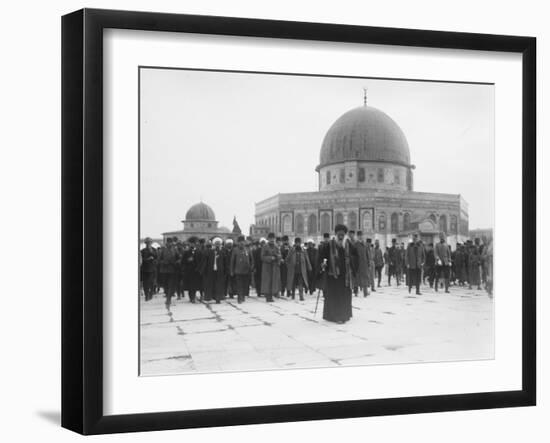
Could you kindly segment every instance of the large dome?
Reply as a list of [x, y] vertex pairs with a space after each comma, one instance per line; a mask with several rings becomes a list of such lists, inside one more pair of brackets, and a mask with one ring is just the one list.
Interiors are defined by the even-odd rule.
[[366, 161], [380, 161], [400, 164], [404, 166], [410, 166], [410, 158], [409, 147], [404, 133], [394, 120], [382, 111], [370, 106], [361, 106], [348, 111], [335, 121], [326, 134], [320, 152], [320, 163], [317, 170], [324, 166], [351, 160]]
[[194, 205], [188, 210], [186, 214], [185, 221], [215, 221], [215, 214], [211, 207], [204, 203], [201, 202]]

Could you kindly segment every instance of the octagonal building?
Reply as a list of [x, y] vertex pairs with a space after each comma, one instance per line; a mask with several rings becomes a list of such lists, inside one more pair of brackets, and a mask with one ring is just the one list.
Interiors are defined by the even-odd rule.
[[321, 145], [319, 163], [315, 169], [318, 175], [318, 191], [278, 194], [255, 204], [255, 222], [250, 233], [272, 231], [278, 234], [320, 240], [325, 232], [332, 234], [336, 224], [344, 223], [351, 230], [362, 230], [366, 238], [378, 239], [382, 246], [391, 244], [392, 238], [405, 242], [417, 232], [425, 243], [436, 242], [440, 232], [444, 232], [449, 243], [453, 245], [468, 238], [468, 204], [459, 194], [414, 192], [414, 171], [407, 139], [399, 125], [383, 111], [365, 104], [347, 112], [337, 119], [328, 130]]

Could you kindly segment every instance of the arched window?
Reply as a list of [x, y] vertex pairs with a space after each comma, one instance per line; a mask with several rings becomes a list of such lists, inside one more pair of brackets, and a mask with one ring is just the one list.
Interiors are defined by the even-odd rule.
[[358, 173], [358, 181], [361, 182], [365, 182], [365, 169], [364, 167], [360, 167]]
[[286, 234], [291, 232], [291, 217], [289, 214], [285, 214], [282, 218], [282, 232]]
[[384, 213], [383, 213], [379, 215], [378, 224], [379, 232], [383, 232], [382, 233], [386, 231], [386, 217]]
[[335, 223], [338, 224], [344, 224], [344, 218], [342, 213], [337, 213], [335, 219]]
[[295, 218], [296, 229], [296, 233], [299, 234], [303, 234], [304, 232], [304, 218], [302, 214], [297, 214]]
[[429, 219], [430, 219], [435, 223], [437, 223], [437, 219], [435, 215], [436, 214], [431, 213], [433, 214], [430, 214]]
[[447, 233], [447, 219], [446, 215], [441, 215], [439, 219], [439, 228], [441, 232], [446, 233]]
[[409, 213], [405, 213], [403, 219], [403, 230], [406, 231], [410, 229], [410, 215]]
[[348, 229], [356, 231], [357, 229], [357, 214], [354, 212], [350, 212], [348, 215]]
[[393, 233], [397, 233], [398, 231], [398, 214], [394, 212], [391, 216], [391, 232]]
[[330, 233], [331, 229], [330, 216], [328, 213], [323, 213], [321, 216], [321, 229], [322, 233]]
[[373, 219], [372, 214], [370, 210], [364, 210], [362, 214], [362, 230], [366, 232], [372, 232], [373, 228]]
[[339, 179], [340, 183], [344, 183], [345, 181], [345, 170], [344, 168], [340, 168], [339, 175]]
[[308, 233], [310, 234], [317, 233], [317, 218], [315, 214], [310, 214], [308, 218]]
[[326, 184], [329, 185], [331, 184], [331, 174], [330, 170], [327, 170], [326, 173]]

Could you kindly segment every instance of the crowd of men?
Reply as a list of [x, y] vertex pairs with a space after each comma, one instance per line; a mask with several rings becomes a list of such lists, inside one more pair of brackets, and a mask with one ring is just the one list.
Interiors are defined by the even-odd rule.
[[166, 306], [170, 307], [172, 298], [182, 299], [186, 291], [191, 303], [199, 301], [219, 303], [226, 298], [237, 298], [238, 303], [243, 303], [253, 287], [258, 297], [265, 297], [266, 302], [274, 302], [276, 298], [286, 296], [293, 299], [298, 295], [301, 301], [306, 294], [322, 293], [324, 298], [323, 318], [340, 323], [351, 319], [351, 294], [367, 297], [384, 283], [407, 287], [410, 294], [413, 287], [420, 296], [420, 287], [427, 282], [432, 290], [449, 292], [451, 285], [466, 286], [470, 289], [485, 290], [492, 298], [492, 240], [482, 245], [479, 238], [460, 244], [453, 250], [441, 234], [439, 243], [425, 245], [415, 234], [407, 246], [392, 238], [392, 244], [383, 250], [378, 241], [365, 238], [361, 231], [348, 231], [344, 225], [337, 225], [333, 238], [326, 232], [318, 246], [310, 239], [303, 244], [299, 237], [290, 243], [288, 236], [276, 237], [274, 233], [255, 241], [240, 235], [235, 243], [231, 238], [224, 241], [217, 237], [209, 240], [192, 237], [183, 242], [175, 238], [168, 238], [162, 246], [154, 249], [151, 238], [145, 238], [145, 245], [140, 254], [141, 286], [146, 301], [151, 300], [156, 293], [164, 292]]

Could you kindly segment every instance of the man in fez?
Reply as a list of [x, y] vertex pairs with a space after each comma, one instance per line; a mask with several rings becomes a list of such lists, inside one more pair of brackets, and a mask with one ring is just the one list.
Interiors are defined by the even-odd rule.
[[414, 233], [413, 241], [409, 244], [405, 258], [405, 262], [408, 274], [408, 288], [410, 294], [413, 284], [416, 285], [416, 294], [420, 295], [421, 272], [425, 261], [425, 254], [424, 247], [420, 243], [418, 239], [418, 235]]
[[358, 267], [358, 260], [356, 246], [355, 230], [349, 230], [348, 235], [348, 245], [350, 254], [351, 266], [352, 271], [351, 274], [351, 287], [354, 295], [358, 297], [358, 280], [355, 271]]
[[234, 278], [235, 288], [238, 298], [238, 303], [242, 303], [249, 294], [250, 280], [254, 265], [251, 252], [246, 245], [244, 236], [240, 235], [237, 241], [237, 247], [233, 248], [231, 253], [230, 268], [230, 275]]
[[368, 266], [369, 264], [368, 270], [369, 284], [371, 287], [371, 292], [376, 292], [375, 283], [375, 262], [374, 255], [375, 251], [372, 242], [371, 238], [367, 238], [366, 242], [367, 250]]
[[451, 254], [448, 246], [446, 242], [445, 235], [444, 233], [440, 233], [440, 242], [436, 244], [434, 249], [435, 267], [435, 291], [438, 291], [439, 281], [443, 277], [445, 288], [445, 292], [449, 294], [449, 275], [451, 264]]
[[160, 272], [163, 276], [165, 295], [166, 300], [165, 303], [167, 309], [169, 309], [171, 304], [171, 300], [175, 293], [177, 288], [176, 286], [178, 274], [177, 273], [177, 264], [180, 258], [172, 237], [168, 237], [166, 241], [166, 248], [163, 249], [159, 257]]
[[357, 283], [363, 292], [364, 297], [368, 296], [369, 286], [369, 267], [368, 246], [365, 244], [362, 231], [357, 231], [357, 240], [355, 244], [357, 255]]
[[316, 276], [317, 254], [317, 250], [314, 243], [312, 239], [307, 239], [307, 246], [306, 250], [311, 267], [311, 268], [308, 272], [308, 283], [309, 293], [312, 294], [314, 293], [316, 286]]
[[281, 291], [281, 285], [280, 266], [282, 259], [279, 247], [275, 243], [275, 233], [269, 233], [268, 236], [267, 243], [263, 246], [261, 251], [262, 271], [261, 292], [266, 298], [266, 302], [272, 302], [274, 301], [273, 297]]
[[323, 316], [324, 320], [335, 322], [341, 324], [349, 320], [352, 316], [351, 273], [349, 242], [344, 241], [347, 230], [345, 225], [338, 224], [335, 228], [336, 237], [330, 240], [328, 247], [323, 249], [322, 256], [322, 265], [326, 270], [327, 276], [326, 280]]
[[288, 290], [287, 279], [288, 270], [287, 269], [286, 260], [290, 250], [289, 239], [288, 235], [284, 235], [282, 238], [282, 243], [280, 247], [280, 251], [282, 260], [280, 265], [281, 283], [281, 295], [284, 295], [286, 289], [286, 295], [290, 297], [290, 290]]
[[317, 276], [317, 286], [319, 290], [323, 291], [323, 295], [324, 297], [326, 278], [326, 269], [323, 268], [323, 258], [325, 255], [325, 249], [329, 248], [330, 237], [330, 233], [323, 233], [323, 241], [319, 244], [317, 256], [316, 270]]
[[308, 291], [308, 273], [311, 269], [311, 266], [307, 252], [302, 247], [300, 238], [296, 237], [294, 241], [294, 247], [289, 250], [285, 263], [287, 268], [287, 290], [293, 299], [295, 299], [295, 291], [298, 287], [299, 296], [301, 301], [304, 301], [303, 293], [304, 285]]
[[197, 247], [198, 238], [193, 236], [188, 239], [189, 246], [184, 252], [182, 260], [184, 268], [184, 273], [185, 277], [184, 282], [185, 283], [184, 287], [188, 292], [191, 303], [195, 303], [196, 299], [196, 293], [201, 291], [202, 285], [202, 279], [198, 269], [200, 262], [200, 253]]

